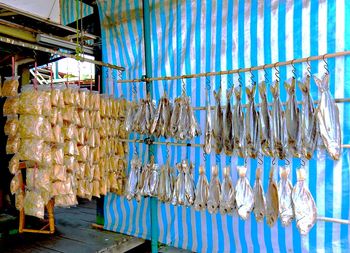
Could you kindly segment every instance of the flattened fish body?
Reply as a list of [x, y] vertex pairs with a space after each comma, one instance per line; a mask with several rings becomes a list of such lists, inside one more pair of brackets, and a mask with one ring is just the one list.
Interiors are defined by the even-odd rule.
[[238, 156], [243, 157], [245, 157], [245, 139], [244, 118], [244, 114], [242, 110], [241, 99], [241, 87], [239, 86], [234, 88], [235, 98], [236, 98], [236, 102], [234, 106], [233, 120], [234, 136], [234, 148]]
[[292, 184], [288, 178], [290, 171], [289, 167], [285, 168], [281, 167], [283, 168], [280, 168], [280, 181], [278, 185], [279, 205], [279, 215], [281, 222], [284, 227], [289, 226], [294, 218], [294, 209], [292, 201], [292, 192], [293, 188]]
[[248, 104], [245, 121], [246, 138], [247, 152], [248, 156], [255, 159], [257, 156], [257, 149], [259, 134], [259, 125], [258, 118], [259, 120], [258, 114], [255, 108], [254, 98], [256, 85], [253, 85], [250, 89], [246, 87], [246, 91], [248, 98]]
[[224, 120], [224, 138], [223, 136], [224, 151], [226, 155], [232, 155], [233, 153], [234, 142], [233, 135], [232, 117], [233, 118], [231, 107], [231, 98], [233, 90], [231, 89], [229, 90], [227, 90], [227, 96], [226, 94], [227, 99], [227, 103]]
[[238, 215], [244, 220], [248, 219], [249, 216], [254, 206], [254, 195], [251, 187], [247, 178], [246, 177], [246, 172], [247, 168], [243, 166], [237, 166], [237, 169], [239, 174], [239, 178], [236, 185], [235, 190], [235, 196]]
[[194, 202], [194, 206], [195, 210], [202, 211], [203, 211], [207, 208], [208, 194], [209, 190], [209, 186], [207, 178], [205, 174], [204, 166], [200, 166], [199, 171], [199, 175], [200, 173], [198, 180], [195, 193], [196, 197]]
[[218, 92], [217, 94], [214, 90], [214, 97], [216, 101], [215, 117], [214, 124], [213, 135], [215, 142], [215, 150], [216, 154], [220, 154], [222, 150], [223, 146], [223, 113], [221, 105], [221, 87]]
[[211, 179], [210, 178], [209, 188], [209, 192], [207, 206], [209, 213], [214, 214], [212, 213], [216, 213], [220, 206], [220, 199], [221, 187], [220, 182], [218, 176], [218, 170], [217, 165], [214, 165], [212, 168]]

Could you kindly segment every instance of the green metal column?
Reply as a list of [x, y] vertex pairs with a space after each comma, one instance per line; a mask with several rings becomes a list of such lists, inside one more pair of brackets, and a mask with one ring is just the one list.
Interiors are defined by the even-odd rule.
[[[151, 44], [150, 17], [149, 0], [143, 0], [143, 13], [144, 43], [145, 58], [146, 68], [146, 73], [145, 77], [149, 79], [152, 75], [152, 65]], [[157, 198], [151, 197], [150, 200], [151, 227], [151, 243], [152, 253], [158, 253], [158, 227], [157, 210], [158, 202]], [[152, 99], [153, 95], [153, 89], [152, 82], [146, 81], [146, 89], [147, 95], [148, 93]], [[155, 155], [156, 147], [150, 143], [148, 146], [149, 149], [148, 156]]]

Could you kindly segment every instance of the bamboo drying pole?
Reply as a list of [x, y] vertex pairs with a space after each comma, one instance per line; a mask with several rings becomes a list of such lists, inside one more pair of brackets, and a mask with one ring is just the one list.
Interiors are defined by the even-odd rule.
[[[69, 58], [77, 59], [77, 56], [75, 55], [65, 53], [38, 45], [25, 42], [6, 37], [2, 36], [0, 36], [0, 42], [2, 42], [26, 48], [47, 53], [54, 54]], [[97, 65], [106, 67], [123, 71], [126, 68], [99, 61], [98, 61], [82, 57], [78, 57], [80, 61], [87, 62]]]
[[192, 74], [177, 76], [171, 76], [157, 77], [142, 79], [118, 80], [117, 83], [128, 83], [137, 82], [150, 81], [173, 80], [185, 79], [196, 78], [223, 75], [235, 74], [254, 71], [258, 70], [262, 70], [270, 68], [275, 68], [288, 65], [292, 65], [298, 63], [308, 62], [318, 60], [324, 60], [329, 58], [333, 58], [343, 56], [350, 55], [350, 51], [342, 51], [340, 52], [332, 53], [321, 55], [316, 56], [312, 56], [281, 62], [277, 62], [253, 67], [241, 68], [232, 70], [228, 70], [211, 72], [207, 72], [196, 74]]

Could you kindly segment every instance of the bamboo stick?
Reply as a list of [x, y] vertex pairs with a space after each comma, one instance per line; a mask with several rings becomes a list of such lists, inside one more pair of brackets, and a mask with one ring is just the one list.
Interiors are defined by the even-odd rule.
[[329, 222], [343, 224], [350, 225], [350, 220], [340, 219], [335, 218], [323, 217], [317, 217], [317, 220], [320, 221]]

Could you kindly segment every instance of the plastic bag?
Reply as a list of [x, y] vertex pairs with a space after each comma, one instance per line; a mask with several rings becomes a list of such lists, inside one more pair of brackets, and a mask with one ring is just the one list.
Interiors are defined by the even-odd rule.
[[63, 90], [64, 86], [55, 86], [51, 91], [51, 105], [55, 107], [62, 108], [64, 107], [64, 105]]
[[223, 214], [228, 214], [226, 213], [232, 214], [235, 209], [235, 193], [233, 185], [230, 174], [230, 167], [228, 166], [224, 168], [224, 177], [221, 186], [220, 205], [220, 213]]
[[86, 146], [78, 146], [79, 154], [77, 157], [77, 160], [80, 162], [86, 162], [90, 152], [89, 146], [85, 145]]
[[68, 140], [77, 141], [79, 137], [78, 131], [77, 127], [73, 124], [68, 124], [70, 125], [64, 125], [62, 128], [62, 130], [65, 140]]
[[52, 184], [52, 195], [54, 196], [70, 194], [74, 194], [73, 193], [72, 176], [67, 176], [66, 180], [64, 181], [57, 181], [53, 183]]
[[4, 82], [1, 90], [2, 94], [2, 96], [8, 97], [12, 96], [16, 96], [18, 94], [19, 80], [18, 82], [19, 76], [14, 76], [16, 77], [5, 77], [5, 81]]
[[42, 160], [40, 164], [43, 166], [47, 167], [51, 167], [52, 165], [52, 157], [51, 146], [46, 143], [43, 144], [42, 155]]
[[42, 161], [43, 150], [44, 142], [43, 140], [31, 139], [22, 139], [21, 142], [19, 153], [20, 160], [27, 160], [39, 163], [43, 162]]
[[92, 194], [95, 198], [96, 197], [100, 198], [100, 182], [97, 180], [93, 180], [93, 187]]
[[73, 156], [75, 155], [79, 155], [79, 152], [77, 144], [75, 141], [66, 141], [64, 147], [64, 153], [67, 155]]
[[76, 178], [80, 180], [84, 179], [85, 175], [85, 170], [86, 164], [84, 163], [80, 163], [79, 162], [78, 169], [75, 174]]
[[257, 168], [256, 173], [256, 178], [253, 190], [254, 194], [254, 213], [256, 220], [256, 221], [260, 222], [263, 221], [266, 211], [266, 200], [264, 194], [264, 192], [261, 180], [261, 168]]
[[44, 201], [41, 195], [38, 191], [29, 191], [27, 190], [25, 194], [24, 201], [24, 213], [27, 215], [34, 216], [38, 218], [43, 219], [44, 217]]
[[18, 116], [12, 115], [14, 116], [10, 115], [12, 116], [8, 116], [6, 122], [4, 126], [4, 131], [5, 135], [10, 136], [14, 136], [16, 135], [18, 130], [19, 124]]
[[91, 100], [90, 101], [92, 106], [92, 110], [97, 111], [99, 111], [100, 107], [100, 96], [98, 92], [99, 91], [92, 91], [91, 94], [91, 98], [90, 96]]
[[79, 127], [82, 127], [83, 126], [81, 122], [78, 110], [76, 110], [78, 109], [74, 110], [74, 114], [73, 123], [74, 124]]
[[70, 194], [66, 195], [60, 195], [55, 197], [55, 206], [60, 207], [68, 207], [77, 205], [78, 203], [77, 199], [75, 194]]
[[83, 109], [87, 109], [86, 106], [87, 103], [86, 102], [89, 92], [88, 89], [80, 89], [79, 92], [79, 108]]
[[45, 117], [38, 115], [21, 115], [19, 119], [19, 131], [21, 138], [33, 138], [42, 139], [41, 136], [43, 128], [44, 121]]
[[104, 125], [102, 124], [101, 123], [101, 119], [100, 112], [98, 111], [92, 111], [90, 115], [92, 124], [92, 128], [98, 129], [100, 127]]
[[52, 189], [51, 188], [51, 170], [47, 169], [30, 168], [26, 168], [26, 187], [30, 188], [31, 189], [35, 189], [41, 191], [45, 191], [49, 193], [51, 193]]
[[52, 172], [51, 177], [52, 181], [65, 181], [66, 179], [66, 167], [63, 165], [54, 164], [52, 168]]
[[58, 111], [61, 111], [58, 108], [54, 107], [53, 107], [51, 111], [51, 114], [49, 118], [50, 119], [50, 123], [53, 125], [56, 125], [57, 124], [58, 116]]
[[14, 155], [9, 162], [9, 169], [10, 173], [14, 175], [14, 173], [15, 175], [18, 170], [19, 172], [19, 159], [18, 155]]
[[97, 146], [97, 148], [91, 148], [90, 151], [92, 154], [92, 163], [97, 163], [100, 159], [101, 155], [100, 157], [100, 150]]
[[72, 87], [68, 87], [68, 88], [63, 89], [63, 97], [65, 105], [75, 105], [76, 99], [75, 94]]
[[218, 176], [218, 169], [217, 165], [213, 165], [212, 167], [210, 183], [209, 184], [209, 189], [208, 200], [207, 204], [209, 213], [213, 214], [217, 212], [217, 211], [220, 207], [220, 206], [221, 185]]
[[22, 189], [23, 182], [22, 175], [21, 171], [17, 171], [13, 178], [12, 179], [10, 183], [10, 190], [12, 195], [16, 193], [17, 192]]
[[94, 176], [94, 168], [96, 168], [92, 165], [86, 164], [85, 169], [85, 179], [89, 181], [92, 181]]
[[20, 105], [19, 97], [17, 96], [13, 97], [7, 97], [4, 104], [3, 109], [3, 114], [4, 116], [18, 114], [19, 110], [19, 103]]
[[107, 182], [107, 178], [104, 176], [103, 176], [100, 181], [100, 195], [106, 195], [108, 191]]
[[280, 181], [278, 184], [279, 207], [279, 214], [282, 225], [283, 226], [289, 226], [294, 218], [294, 210], [292, 200], [292, 193], [293, 187], [291, 182], [288, 178], [290, 172], [290, 168], [288, 167], [284, 168], [280, 166]]
[[24, 206], [24, 193], [22, 190], [18, 192], [15, 195], [15, 206], [17, 210], [22, 210]]
[[43, 110], [42, 109], [45, 97], [38, 91], [34, 89], [32, 85], [27, 85], [22, 88], [22, 91], [20, 95], [19, 108], [19, 114], [38, 115], [42, 115]]
[[10, 137], [7, 139], [6, 148], [6, 154], [13, 154], [17, 153], [20, 147], [21, 140], [20, 139], [18, 136], [13, 136], [15, 137]]
[[57, 125], [54, 125], [52, 128], [53, 138], [53, 142], [59, 144], [63, 144], [64, 142], [64, 135], [63, 135], [61, 126]]
[[100, 113], [101, 117], [106, 117], [107, 115], [107, 96], [106, 94], [102, 94], [101, 96], [100, 103]]
[[44, 118], [43, 124], [41, 130], [41, 137], [44, 141], [49, 142], [50, 142], [54, 141], [54, 137], [51, 125], [48, 119], [46, 118]]
[[51, 88], [46, 86], [41, 86], [41, 84], [38, 88], [39, 95], [41, 100], [42, 100], [42, 115], [46, 116], [50, 116], [51, 114]]
[[53, 164], [64, 165], [64, 153], [63, 146], [54, 146], [53, 148], [52, 146], [51, 153]]
[[74, 107], [70, 105], [69, 106], [65, 106], [62, 110], [62, 117], [63, 121], [70, 122], [68, 123], [73, 123], [75, 114], [75, 107]]
[[86, 197], [89, 201], [90, 200], [92, 199], [93, 183], [88, 181], [87, 181], [85, 181], [85, 191], [86, 189], [85, 195], [85, 199]]
[[70, 156], [66, 155], [64, 157], [64, 164], [66, 167], [67, 172], [72, 172], [79, 168], [79, 164], [77, 162], [75, 157], [74, 156]]

